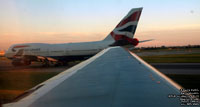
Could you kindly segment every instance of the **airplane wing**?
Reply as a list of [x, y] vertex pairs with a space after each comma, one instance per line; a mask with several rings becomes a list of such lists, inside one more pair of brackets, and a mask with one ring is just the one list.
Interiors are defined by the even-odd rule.
[[4, 106], [25, 107], [56, 107], [60, 106], [75, 107], [119, 107], [148, 106], [159, 107], [163, 106], [170, 107], [174, 107], [180, 106], [180, 102], [179, 98], [169, 98], [169, 95], [179, 95], [182, 87], [177, 84], [167, 77], [145, 62], [133, 53], [132, 53], [125, 49], [120, 47], [110, 47], [100, 52], [96, 55], [85, 61], [69, 69], [46, 81], [31, 89], [17, 99], [14, 103], [7, 104]]

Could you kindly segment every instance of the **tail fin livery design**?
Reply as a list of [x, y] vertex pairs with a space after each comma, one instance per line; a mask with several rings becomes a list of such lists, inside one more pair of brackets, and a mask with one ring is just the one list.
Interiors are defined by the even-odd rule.
[[114, 29], [104, 40], [108, 40], [113, 39], [116, 41], [125, 40], [134, 45], [135, 46], [140, 42], [135, 38], [136, 39], [132, 39], [135, 33], [137, 26], [142, 10], [142, 8], [135, 8], [131, 10], [130, 11], [120, 22]]

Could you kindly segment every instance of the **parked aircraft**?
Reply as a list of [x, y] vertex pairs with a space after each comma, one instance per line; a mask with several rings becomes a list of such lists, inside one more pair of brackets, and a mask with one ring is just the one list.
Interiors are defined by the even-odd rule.
[[71, 43], [56, 44], [36, 43], [35, 43], [13, 44], [7, 51], [5, 55], [7, 58], [12, 59], [12, 63], [14, 66], [21, 65], [29, 65], [34, 61], [39, 61], [43, 62], [43, 64], [48, 66], [51, 63], [61, 64], [65, 64], [70, 61], [75, 60], [82, 60], [92, 56], [101, 51], [101, 50], [111, 46], [123, 46], [128, 45], [132, 47], [133, 47], [137, 46], [139, 42], [144, 42], [147, 40], [143, 41], [138, 41], [138, 39], [137, 38], [133, 38], [135, 33], [136, 29], [142, 10], [142, 8], [134, 8], [126, 15], [114, 29], [111, 33], [109, 33], [107, 37], [103, 40], [92, 42]]

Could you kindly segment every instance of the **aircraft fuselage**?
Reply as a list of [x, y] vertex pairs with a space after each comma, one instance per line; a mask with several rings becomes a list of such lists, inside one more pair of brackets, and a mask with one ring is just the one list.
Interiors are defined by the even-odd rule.
[[89, 57], [96, 54], [97, 53], [103, 49], [107, 48], [108, 46], [114, 42], [115, 41], [97, 41], [95, 42], [88, 42], [72, 43], [54, 44], [37, 43], [33, 43], [17, 44], [11, 46], [7, 51], [5, 55], [7, 58], [12, 59], [13, 59], [15, 55], [20, 51], [18, 50], [23, 50], [23, 56], [39, 56], [48, 57], [56, 59], [60, 61], [68, 61], [82, 59], [85, 57]]

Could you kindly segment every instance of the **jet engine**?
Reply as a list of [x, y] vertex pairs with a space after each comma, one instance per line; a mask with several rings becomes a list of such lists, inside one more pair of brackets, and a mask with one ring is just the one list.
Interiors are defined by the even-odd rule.
[[127, 38], [127, 41], [134, 46], [137, 46], [139, 44], [139, 40], [136, 38], [131, 39], [133, 38]]

